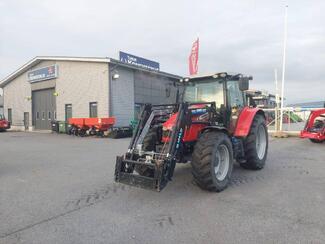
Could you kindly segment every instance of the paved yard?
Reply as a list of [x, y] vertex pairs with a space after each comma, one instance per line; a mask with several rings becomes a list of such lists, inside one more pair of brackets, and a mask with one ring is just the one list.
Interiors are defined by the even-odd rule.
[[128, 145], [128, 139], [77, 138], [64, 135], [7, 132], [0, 134], [0, 243], [77, 243], [239, 243], [325, 243], [325, 144], [316, 145], [306, 140], [292, 138], [279, 140], [271, 139], [267, 164], [262, 171], [254, 172], [241, 169], [236, 165], [230, 187], [220, 194], [203, 191], [193, 184], [189, 165], [178, 165], [172, 182], [160, 193], [120, 185], [113, 182], [113, 175], [116, 155], [124, 152]]

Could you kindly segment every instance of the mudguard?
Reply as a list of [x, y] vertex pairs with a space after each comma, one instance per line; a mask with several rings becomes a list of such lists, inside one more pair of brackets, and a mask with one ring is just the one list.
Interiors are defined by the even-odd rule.
[[260, 114], [264, 116], [265, 117], [263, 110], [256, 108], [245, 107], [242, 111], [239, 116], [234, 134], [234, 136], [239, 137], [245, 137], [249, 134], [252, 123], [254, 118], [256, 114]]

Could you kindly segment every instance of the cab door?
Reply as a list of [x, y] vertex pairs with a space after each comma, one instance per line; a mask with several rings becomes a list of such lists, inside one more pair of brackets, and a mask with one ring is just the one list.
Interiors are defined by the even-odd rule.
[[226, 87], [227, 95], [227, 108], [230, 116], [228, 124], [229, 131], [232, 133], [235, 131], [237, 122], [240, 114], [244, 107], [245, 102], [244, 101], [244, 96], [243, 92], [239, 89], [238, 81], [236, 80], [229, 80], [231, 81], [227, 81]]
[[28, 130], [29, 128], [29, 112], [24, 112], [24, 118], [23, 122], [24, 124], [25, 130]]

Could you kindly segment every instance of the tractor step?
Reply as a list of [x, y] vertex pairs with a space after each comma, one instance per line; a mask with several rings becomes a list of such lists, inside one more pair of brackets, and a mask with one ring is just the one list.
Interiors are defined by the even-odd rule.
[[[155, 164], [149, 165], [146, 163], [142, 163], [138, 161], [133, 161], [128, 159], [124, 159], [122, 156], [117, 156], [116, 160], [115, 175], [115, 181], [120, 183], [145, 189], [156, 191], [160, 191], [166, 186], [167, 182], [163, 176], [162, 178], [162, 167], [159, 168], [154, 165]], [[143, 167], [149, 167], [154, 169], [154, 176], [152, 177], [143, 176], [135, 173], [134, 168], [136, 165], [140, 165]]]

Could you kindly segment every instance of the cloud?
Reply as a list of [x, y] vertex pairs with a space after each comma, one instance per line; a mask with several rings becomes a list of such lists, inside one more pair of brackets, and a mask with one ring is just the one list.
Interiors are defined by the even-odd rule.
[[[24, 1], [10, 0], [0, 4], [0, 78], [4, 77], [35, 56], [39, 55], [104, 56], [117, 57], [118, 51], [123, 50], [144, 57], [159, 61], [164, 71], [183, 75], [187, 75], [187, 57], [192, 43], [199, 34], [200, 40], [200, 53], [199, 68], [200, 72], [233, 71], [254, 75], [251, 87], [274, 91], [274, 68], [278, 69], [280, 79], [282, 63], [284, 0], [268, 1], [247, 0], [239, 1], [214, 0], [198, 1], [173, 0], [157, 1], [142, 0], [132, 1], [102, 1], [98, 0], [86, 1], [67, 1], [63, 0], [53, 1], [36, 0]], [[287, 63], [286, 68], [286, 96], [288, 102], [308, 101], [325, 99], [324, 67], [325, 63], [325, 30], [322, 10], [325, 6], [325, 2], [321, 0], [308, 1], [298, 0], [290, 0], [289, 5]]]

